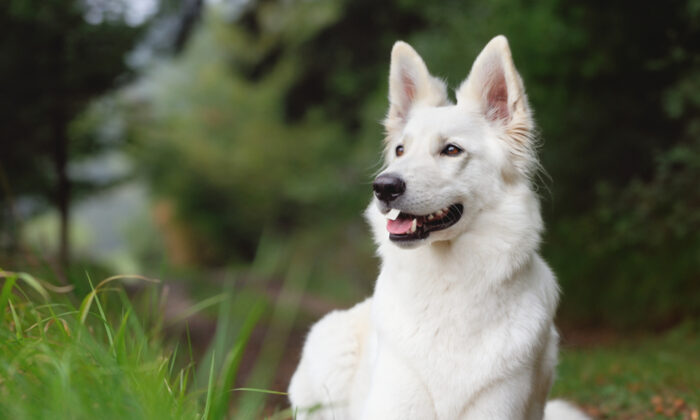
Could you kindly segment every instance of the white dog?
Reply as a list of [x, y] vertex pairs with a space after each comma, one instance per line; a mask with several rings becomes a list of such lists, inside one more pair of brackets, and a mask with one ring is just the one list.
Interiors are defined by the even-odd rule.
[[444, 82], [430, 75], [422, 59], [407, 43], [397, 42], [392, 49], [389, 91], [390, 107], [386, 121], [386, 168], [374, 181], [375, 197], [366, 212], [383, 262], [373, 297], [348, 310], [331, 312], [312, 327], [304, 347], [303, 355], [289, 387], [289, 397], [299, 419], [543, 419], [587, 419], [583, 414], [563, 401], [546, 402], [557, 360], [558, 335], [552, 323], [558, 300], [558, 286], [550, 269], [537, 252], [543, 227], [537, 195], [533, 192], [531, 177], [537, 166], [533, 142], [533, 119], [521, 79], [514, 66], [506, 37], [497, 36], [479, 54], [468, 77], [456, 91], [457, 104], [450, 103]]

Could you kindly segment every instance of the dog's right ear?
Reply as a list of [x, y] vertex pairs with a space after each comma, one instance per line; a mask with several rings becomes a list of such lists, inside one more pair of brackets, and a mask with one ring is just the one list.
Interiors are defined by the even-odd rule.
[[391, 54], [391, 61], [389, 83], [389, 98], [390, 106], [387, 118], [384, 123], [388, 135], [401, 130], [407, 119], [412, 108], [418, 104], [423, 104], [435, 106], [448, 102], [445, 83], [439, 79], [431, 76], [424, 62], [415, 50], [408, 44], [402, 41], [398, 41], [394, 44]]

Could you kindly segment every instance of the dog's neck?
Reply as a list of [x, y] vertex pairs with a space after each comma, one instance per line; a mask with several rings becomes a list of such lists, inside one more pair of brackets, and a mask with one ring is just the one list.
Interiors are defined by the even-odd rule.
[[[473, 287], [493, 287], [498, 286], [512, 278], [530, 262], [538, 249], [543, 225], [537, 196], [525, 185], [509, 187], [515, 189], [488, 208], [481, 211], [474, 219], [466, 231], [451, 241], [438, 241], [420, 246], [414, 249], [401, 249], [389, 241], [385, 231], [380, 232], [375, 226], [375, 236], [383, 235], [379, 241], [379, 253], [382, 257], [382, 271], [402, 272], [405, 281], [414, 281], [420, 284], [440, 282], [456, 282]], [[433, 273], [443, 273], [443, 277], [435, 279]]]

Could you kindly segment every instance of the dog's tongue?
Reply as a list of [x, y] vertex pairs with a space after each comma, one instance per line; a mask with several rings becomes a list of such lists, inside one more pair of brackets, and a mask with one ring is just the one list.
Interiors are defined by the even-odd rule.
[[395, 220], [387, 219], [387, 229], [389, 233], [394, 234], [404, 234], [409, 232], [411, 228], [413, 219], [409, 218], [400, 218]]

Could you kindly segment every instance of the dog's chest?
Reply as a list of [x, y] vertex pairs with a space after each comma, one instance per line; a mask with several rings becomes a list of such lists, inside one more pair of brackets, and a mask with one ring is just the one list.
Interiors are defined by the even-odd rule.
[[[394, 358], [393, 364], [402, 366], [413, 375], [417, 385], [429, 394], [439, 418], [454, 418], [471, 395], [488, 385], [502, 355], [493, 349], [506, 333], [498, 329], [499, 317], [495, 317], [491, 302], [482, 302], [476, 306], [469, 296], [444, 285], [421, 294], [406, 288], [398, 290], [380, 278], [374, 297], [373, 321], [376, 333], [375, 356], [380, 354], [383, 360], [375, 359], [377, 363], [386, 362], [386, 358]], [[375, 372], [382, 372], [382, 369], [371, 369]]]

